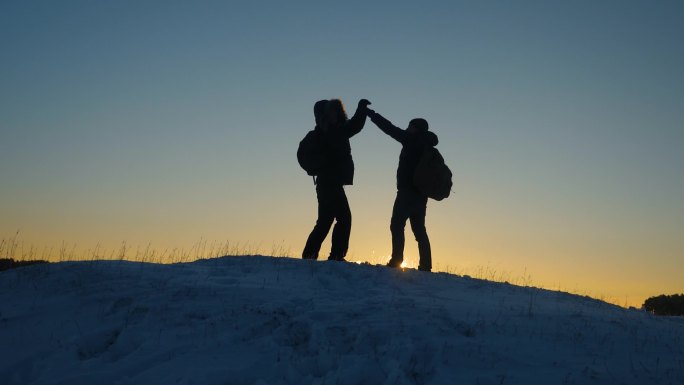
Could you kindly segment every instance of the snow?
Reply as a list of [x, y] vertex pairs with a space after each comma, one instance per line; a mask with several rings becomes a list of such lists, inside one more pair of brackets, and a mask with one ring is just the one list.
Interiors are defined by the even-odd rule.
[[119, 261], [88, 261], [29, 266], [0, 273], [0, 384], [512, 384], [684, 384], [684, 320], [676, 317], [657, 317], [639, 310], [628, 310], [587, 297], [450, 275], [356, 264], [255, 256], [221, 258], [182, 264], [165, 265]]

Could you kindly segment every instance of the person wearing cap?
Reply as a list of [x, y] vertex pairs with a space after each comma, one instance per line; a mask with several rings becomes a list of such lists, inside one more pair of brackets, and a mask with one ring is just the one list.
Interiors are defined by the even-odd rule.
[[425, 119], [417, 118], [410, 121], [406, 130], [394, 126], [389, 120], [369, 108], [368, 115], [372, 122], [386, 134], [402, 144], [397, 173], [397, 194], [394, 202], [390, 226], [392, 241], [392, 254], [387, 266], [398, 267], [402, 266], [405, 241], [404, 232], [406, 221], [410, 220], [411, 228], [418, 243], [419, 255], [419, 270], [428, 271], [432, 270], [431, 247], [425, 224], [427, 197], [418, 191], [413, 181], [415, 171], [422, 154], [427, 148], [436, 146], [438, 142], [437, 135], [428, 130], [428, 124]]

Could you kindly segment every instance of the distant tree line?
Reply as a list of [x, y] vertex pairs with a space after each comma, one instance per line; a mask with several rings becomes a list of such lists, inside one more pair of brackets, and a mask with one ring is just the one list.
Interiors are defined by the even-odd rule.
[[14, 260], [10, 258], [0, 258], [0, 271], [8, 270], [11, 269], [23, 266], [31, 265], [35, 264], [48, 263], [47, 261], [41, 260], [32, 260], [20, 261]]
[[684, 316], [684, 294], [675, 294], [673, 295], [661, 295], [649, 298], [644, 302], [643, 307], [646, 310], [652, 312], [657, 315], [670, 316]]

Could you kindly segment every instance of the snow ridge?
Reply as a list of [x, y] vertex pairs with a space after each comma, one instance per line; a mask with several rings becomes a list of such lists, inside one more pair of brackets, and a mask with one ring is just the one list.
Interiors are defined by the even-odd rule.
[[254, 256], [211, 259], [184, 264], [164, 265], [118, 261], [71, 262], [33, 266], [0, 272], [0, 384], [409, 384], [684, 384], [684, 321], [675, 317], [655, 317], [643, 311], [628, 310], [586, 297], [449, 275], [353, 264]]

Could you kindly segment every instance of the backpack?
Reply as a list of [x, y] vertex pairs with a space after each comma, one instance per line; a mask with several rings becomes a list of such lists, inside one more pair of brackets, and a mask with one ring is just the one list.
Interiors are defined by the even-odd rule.
[[300, 142], [297, 152], [297, 158], [300, 165], [307, 173], [308, 175], [315, 176], [319, 175], [320, 171], [327, 165], [327, 159], [323, 142], [322, 134], [314, 130], [310, 130]]
[[435, 200], [440, 201], [449, 196], [453, 185], [452, 180], [452, 173], [446, 165], [442, 156], [438, 150], [433, 147], [429, 147], [422, 154], [415, 170], [413, 178], [414, 184], [419, 191], [426, 196]]

